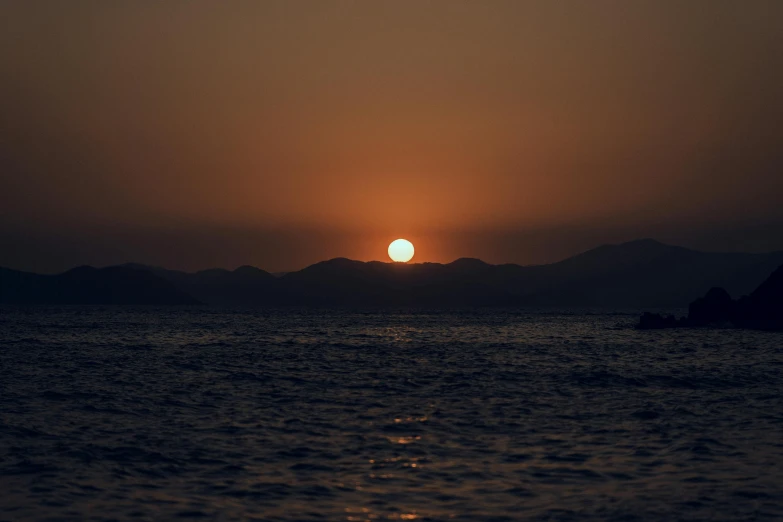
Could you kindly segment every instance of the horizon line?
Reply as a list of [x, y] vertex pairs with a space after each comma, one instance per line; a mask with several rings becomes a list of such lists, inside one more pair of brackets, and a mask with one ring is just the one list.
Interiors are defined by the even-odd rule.
[[232, 269], [221, 267], [211, 267], [195, 270], [184, 270], [167, 268], [162, 266], [131, 261], [99, 266], [86, 264], [74, 266], [62, 271], [44, 273], [6, 267], [1, 267], [9, 270], [44, 275], [58, 275], [82, 268], [90, 268], [98, 270], [117, 267], [127, 267], [135, 265], [140, 268], [164, 270], [192, 274], [211, 271], [235, 272], [243, 268], [251, 268], [278, 277], [291, 273], [295, 273], [317, 265], [341, 260], [364, 264], [375, 263], [412, 266], [421, 265], [434, 265], [447, 266], [460, 261], [477, 261], [488, 266], [508, 266], [533, 267], [554, 265], [599, 249], [609, 247], [619, 247], [642, 243], [653, 244], [665, 247], [701, 253], [732, 255], [764, 255], [783, 252], [783, 250], [773, 250], [765, 252], [735, 252], [699, 250], [687, 247], [665, 243], [653, 238], [642, 238], [618, 243], [604, 243], [553, 262], [533, 264], [522, 264], [510, 262], [500, 263], [490, 263], [476, 257], [460, 257], [448, 262], [420, 261], [397, 262], [389, 260], [358, 260], [340, 256], [315, 262], [298, 269], [283, 271], [269, 271], [254, 265], [242, 264]]

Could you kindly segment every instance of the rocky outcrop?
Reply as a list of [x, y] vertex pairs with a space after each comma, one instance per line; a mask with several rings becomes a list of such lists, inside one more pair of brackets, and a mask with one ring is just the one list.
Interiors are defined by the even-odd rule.
[[687, 321], [687, 318], [678, 319], [673, 315], [664, 315], [647, 312], [644, 312], [637, 327], [639, 329], [656, 329], [673, 328], [681, 326], [684, 326], [683, 321]]
[[739, 327], [773, 330], [783, 330], [783, 266], [781, 266], [763, 283], [753, 292], [749, 296], [739, 299], [735, 304], [733, 322]]
[[744, 296], [738, 300], [733, 300], [725, 289], [719, 288], [711, 288], [705, 296], [690, 303], [688, 317], [678, 319], [671, 315], [667, 316], [645, 312], [641, 317], [637, 329], [656, 329], [682, 327], [698, 327], [731, 325], [737, 327], [770, 330], [783, 330], [783, 266], [780, 266], [773, 274], [748, 296]]
[[728, 292], [722, 288], [712, 287], [704, 297], [695, 300], [689, 306], [688, 321], [695, 325], [706, 325], [714, 323], [724, 323], [732, 320], [735, 308], [735, 304]]

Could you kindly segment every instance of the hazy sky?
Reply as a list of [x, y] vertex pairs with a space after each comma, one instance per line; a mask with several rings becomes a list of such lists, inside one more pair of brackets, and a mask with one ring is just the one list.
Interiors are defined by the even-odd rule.
[[397, 236], [413, 240], [419, 261], [447, 261], [468, 255], [492, 262], [536, 263], [554, 260], [601, 243], [648, 237], [711, 250], [783, 250], [783, 2], [776, 0], [457, 1], [104, 1], [20, 0], [0, 2], [0, 265], [51, 272], [74, 265], [137, 261], [188, 269], [253, 264], [272, 271], [295, 269], [326, 258], [386, 259], [386, 245]]

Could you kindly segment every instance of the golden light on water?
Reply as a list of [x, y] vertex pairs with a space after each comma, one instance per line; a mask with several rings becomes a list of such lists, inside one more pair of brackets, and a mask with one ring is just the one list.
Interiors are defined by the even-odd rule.
[[415, 442], [421, 440], [421, 436], [408, 436], [404, 437], [387, 437], [388, 440], [393, 443], [407, 445], [405, 444], [410, 444]]

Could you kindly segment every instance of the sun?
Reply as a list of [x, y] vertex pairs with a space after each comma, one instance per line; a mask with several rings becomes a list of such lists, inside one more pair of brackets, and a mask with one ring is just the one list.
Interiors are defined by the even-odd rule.
[[414, 255], [414, 247], [412, 243], [404, 239], [398, 239], [389, 244], [388, 251], [389, 257], [395, 262], [407, 262], [411, 260]]

